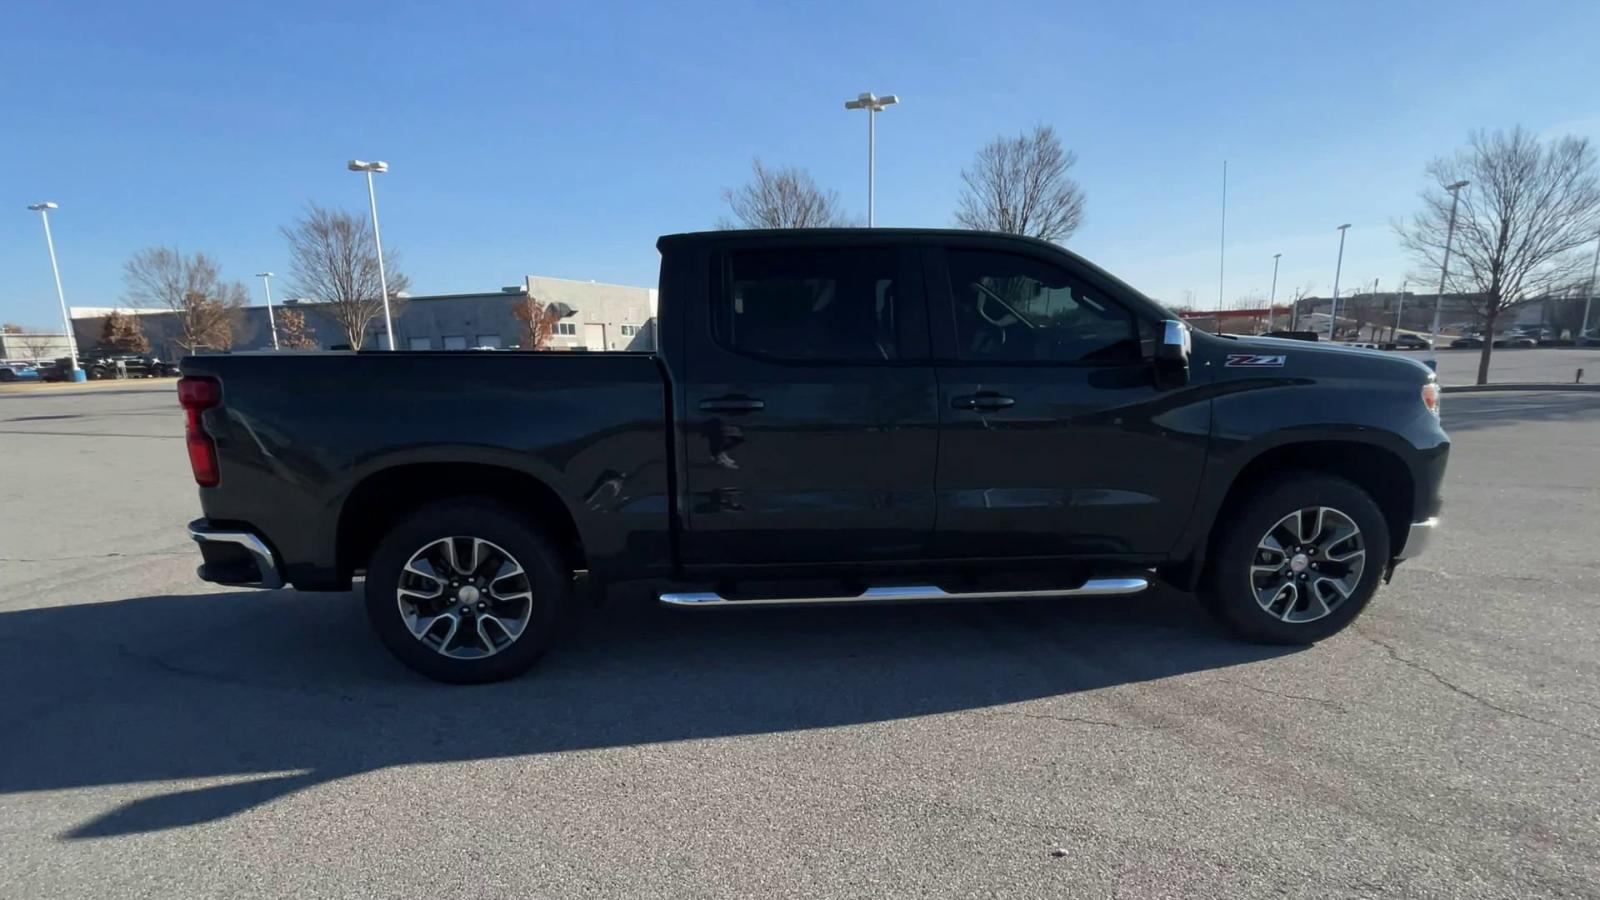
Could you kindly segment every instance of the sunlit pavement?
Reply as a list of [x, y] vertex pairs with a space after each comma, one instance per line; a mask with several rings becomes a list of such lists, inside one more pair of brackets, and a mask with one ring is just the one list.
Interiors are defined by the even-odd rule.
[[181, 527], [197, 510], [183, 449], [170, 381], [94, 391], [0, 395], [0, 869], [0, 897], [784, 896], [1123, 895], [1504, 897], [1592, 895], [1600, 879], [1600, 567], [1596, 563], [1600, 394], [1449, 395], [1444, 411], [1455, 442], [1442, 538], [1432, 554], [1404, 566], [1353, 630], [1314, 648], [1288, 651], [1232, 643], [1181, 594], [968, 606], [686, 614], [612, 607], [577, 618], [559, 649], [526, 679], [482, 688], [449, 688], [415, 678], [381, 651], [351, 596], [220, 590], [192, 578], [197, 559]]

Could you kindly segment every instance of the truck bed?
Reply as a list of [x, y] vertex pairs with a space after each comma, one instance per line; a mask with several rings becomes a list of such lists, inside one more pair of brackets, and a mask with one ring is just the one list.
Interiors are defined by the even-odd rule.
[[[558, 492], [590, 558], [629, 555], [630, 569], [670, 566], [667, 416], [664, 374], [653, 354], [519, 352], [310, 353], [193, 356], [183, 362], [183, 375], [216, 377], [222, 383], [222, 403], [203, 413], [206, 429], [216, 442], [221, 473], [219, 485], [199, 490], [205, 516], [213, 522], [248, 521], [289, 565], [286, 578], [300, 588], [343, 587], [359, 564], [350, 551], [364, 524], [344, 512], [353, 495], [362, 501], [349, 508], [381, 508], [385, 499], [459, 490], [464, 480], [524, 503], [522, 474]], [[338, 559], [330, 558], [329, 547], [342, 548]]]

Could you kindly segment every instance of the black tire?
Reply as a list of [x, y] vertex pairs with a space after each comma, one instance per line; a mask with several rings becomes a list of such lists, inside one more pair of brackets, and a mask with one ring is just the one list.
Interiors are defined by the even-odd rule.
[[96, 366], [88, 370], [87, 377], [90, 380], [102, 380], [106, 378], [107, 372], [104, 368]]
[[[1274, 644], [1309, 644], [1334, 635], [1353, 621], [1365, 608], [1376, 591], [1391, 556], [1388, 523], [1376, 502], [1366, 491], [1345, 479], [1311, 472], [1286, 472], [1261, 485], [1222, 523], [1201, 587], [1201, 597], [1207, 608], [1235, 634], [1252, 641]], [[1288, 621], [1258, 603], [1251, 567], [1258, 561], [1259, 543], [1278, 522], [1298, 510], [1326, 507], [1342, 513], [1360, 529], [1360, 541], [1366, 552], [1363, 568], [1350, 594], [1319, 619], [1300, 622]], [[1346, 552], [1354, 545], [1344, 544], [1339, 549]]]
[[0, 369], [0, 382], [11, 382], [17, 379], [17, 377], [14, 371], [8, 368], [4, 369]]
[[[494, 682], [518, 676], [532, 667], [549, 647], [561, 613], [567, 608], [571, 590], [570, 568], [536, 524], [511, 509], [489, 500], [457, 500], [428, 504], [399, 522], [381, 539], [368, 565], [365, 587], [365, 603], [370, 620], [381, 642], [406, 666], [430, 678], [447, 683], [470, 684]], [[401, 612], [397, 594], [404, 567], [422, 547], [449, 536], [476, 537], [506, 550], [525, 571], [531, 596], [528, 622], [519, 637], [493, 655], [470, 659], [449, 657], [413, 636]]]

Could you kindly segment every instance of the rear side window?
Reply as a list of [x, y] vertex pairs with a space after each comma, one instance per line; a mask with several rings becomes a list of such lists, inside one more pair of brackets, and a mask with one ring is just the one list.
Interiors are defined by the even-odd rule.
[[1132, 313], [1054, 265], [1028, 257], [985, 251], [950, 250], [947, 254], [953, 300], [958, 359], [987, 362], [1108, 363], [1141, 360], [1140, 342]]
[[865, 248], [861, 249], [785, 249], [730, 252], [726, 258], [720, 300], [714, 307], [715, 329], [719, 342], [730, 349], [777, 360], [860, 362], [898, 359], [896, 257], [892, 249]]

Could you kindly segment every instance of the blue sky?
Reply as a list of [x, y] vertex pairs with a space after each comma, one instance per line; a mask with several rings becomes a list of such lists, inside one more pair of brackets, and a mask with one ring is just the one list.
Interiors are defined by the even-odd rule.
[[878, 224], [949, 226], [963, 168], [986, 140], [1048, 122], [1081, 157], [1075, 173], [1088, 193], [1086, 223], [1068, 245], [1166, 302], [1216, 302], [1220, 165], [1229, 160], [1227, 299], [1269, 290], [1273, 252], [1284, 253], [1279, 296], [1297, 286], [1330, 289], [1340, 222], [1351, 222], [1343, 279], [1395, 286], [1407, 269], [1388, 222], [1413, 209], [1427, 159], [1459, 147], [1473, 128], [1522, 125], [1538, 133], [1600, 135], [1600, 56], [1585, 49], [1600, 30], [1600, 3], [1315, 3], [888, 3], [614, 4], [211, 3], [17, 3], [0, 16], [0, 320], [47, 327], [59, 319], [34, 200], [60, 202], [53, 225], [70, 305], [114, 305], [122, 295], [121, 262], [140, 248], [161, 243], [210, 252], [260, 300], [255, 271], [289, 269], [279, 228], [308, 200], [364, 210], [364, 184], [343, 166], [349, 157], [386, 158], [394, 169], [378, 181], [384, 236], [419, 293], [494, 290], [529, 273], [646, 285], [656, 281], [656, 234], [709, 227], [724, 210], [719, 190], [743, 181], [751, 158], [806, 167], [856, 214], [865, 214], [865, 121], [841, 102], [863, 90], [900, 94], [903, 103], [879, 116]]

